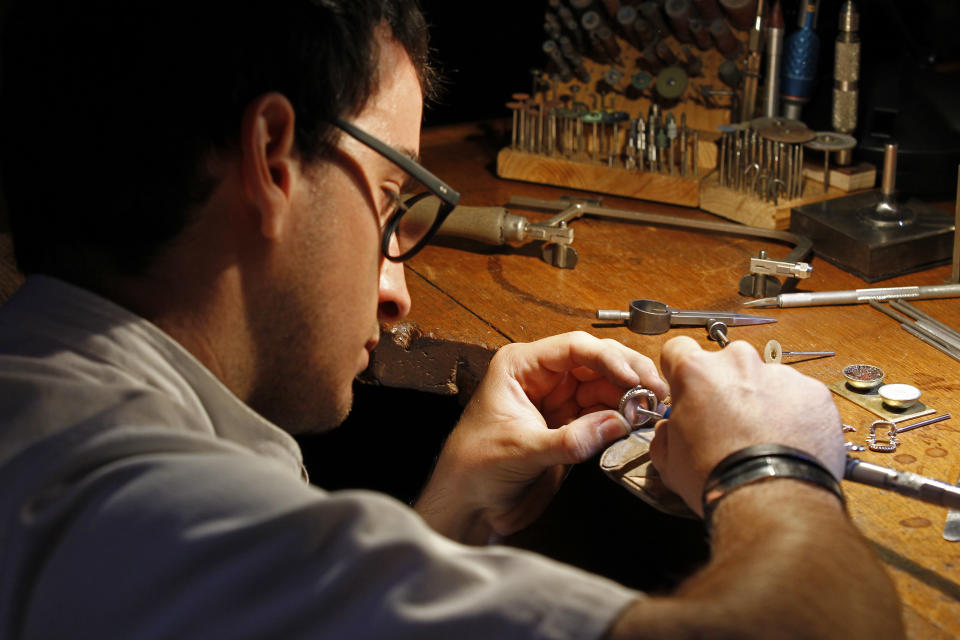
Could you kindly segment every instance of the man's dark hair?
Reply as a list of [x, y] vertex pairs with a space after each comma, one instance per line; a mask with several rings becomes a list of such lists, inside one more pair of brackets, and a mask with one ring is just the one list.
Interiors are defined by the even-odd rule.
[[41, 3], [26, 0], [8, 14], [3, 35], [0, 164], [18, 265], [25, 273], [41, 272], [75, 281], [105, 271], [128, 275], [142, 274], [158, 251], [189, 223], [192, 210], [207, 198], [215, 186], [203, 167], [210, 152], [235, 146], [245, 106], [257, 97], [272, 90], [286, 95], [296, 111], [295, 145], [302, 160], [311, 163], [323, 157], [338, 134], [328, 124], [333, 117], [359, 113], [376, 88], [379, 55], [375, 30], [385, 22], [412, 58], [428, 98], [434, 82], [428, 60], [427, 27], [416, 0], [199, 0], [144, 3], [136, 0], [55, 0]]

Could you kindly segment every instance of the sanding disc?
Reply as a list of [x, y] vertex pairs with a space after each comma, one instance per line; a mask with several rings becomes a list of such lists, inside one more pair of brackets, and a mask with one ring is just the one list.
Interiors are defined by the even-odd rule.
[[856, 139], [852, 136], [841, 133], [829, 131], [816, 132], [814, 139], [806, 143], [807, 148], [824, 151], [838, 151], [850, 149], [856, 146]]
[[812, 140], [816, 137], [816, 133], [801, 123], [797, 125], [786, 122], [785, 123], [772, 125], [759, 130], [760, 137], [776, 142], [794, 144], [806, 143]]
[[671, 66], [665, 68], [658, 74], [655, 87], [658, 94], [665, 99], [671, 100], [680, 98], [686, 89], [688, 82], [688, 77], [685, 71], [681, 68], [677, 66]]
[[765, 363], [782, 363], [782, 348], [778, 341], [774, 340], [770, 340], [765, 344], [763, 355]]

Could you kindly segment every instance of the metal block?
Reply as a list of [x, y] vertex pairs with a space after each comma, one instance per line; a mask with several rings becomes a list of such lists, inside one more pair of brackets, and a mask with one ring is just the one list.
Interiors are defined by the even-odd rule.
[[793, 233], [807, 237], [812, 241], [815, 255], [870, 282], [882, 280], [906, 273], [922, 270], [950, 262], [954, 232], [953, 217], [918, 200], [910, 200], [901, 206], [917, 215], [913, 223], [902, 227], [878, 228], [862, 218], [861, 213], [877, 206], [881, 201], [881, 191], [871, 191], [795, 207], [791, 211], [790, 229]]

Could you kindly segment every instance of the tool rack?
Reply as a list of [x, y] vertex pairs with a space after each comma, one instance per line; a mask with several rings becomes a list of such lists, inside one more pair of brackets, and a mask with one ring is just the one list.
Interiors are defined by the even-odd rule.
[[[762, 198], [748, 192], [744, 185], [725, 184], [718, 175], [721, 129], [739, 120], [750, 29], [757, 4], [747, 0], [734, 9], [716, 0], [678, 0], [641, 2], [584, 0], [547, 0], [545, 9], [544, 38], [545, 69], [533, 70], [531, 92], [513, 94], [507, 105], [513, 116], [512, 142], [497, 155], [497, 175], [505, 178], [700, 208], [739, 222], [770, 229], [787, 229], [790, 208], [848, 194], [848, 190], [873, 187], [872, 166], [827, 190], [811, 181], [817, 171], [801, 171], [802, 187], [788, 197]], [[664, 141], [668, 117], [681, 132]], [[651, 169], [650, 146], [656, 146], [657, 159]]]

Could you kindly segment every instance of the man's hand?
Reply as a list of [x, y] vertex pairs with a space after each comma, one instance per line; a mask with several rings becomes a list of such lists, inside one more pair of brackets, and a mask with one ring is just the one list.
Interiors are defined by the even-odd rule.
[[497, 351], [483, 380], [444, 447], [435, 471], [415, 508], [436, 529], [453, 538], [473, 542], [484, 542], [493, 534], [508, 535], [528, 525], [540, 515], [563, 480], [568, 465], [589, 459], [611, 442], [629, 433], [627, 422], [615, 410], [624, 391], [641, 383], [662, 398], [670, 391], [651, 360], [613, 340], [601, 340], [581, 331], [523, 344], [510, 344]]
[[[835, 496], [820, 488], [797, 479], [775, 479], [743, 486], [724, 498], [713, 514], [711, 526], [711, 558], [708, 564], [682, 584], [674, 595], [645, 598], [628, 607], [607, 634], [610, 639], [677, 637], [758, 638], [781, 637], [832, 638], [904, 638], [898, 596], [878, 557], [846, 516]], [[764, 364], [754, 349], [745, 342], [733, 342], [721, 351], [704, 351], [689, 337], [668, 340], [661, 353], [661, 368], [672, 389], [671, 418], [659, 421], [649, 452], [666, 485], [681, 495], [691, 508], [701, 513], [701, 494], [707, 474], [726, 456], [750, 445], [771, 443], [792, 446], [814, 455], [839, 479], [842, 475], [845, 457], [839, 415], [827, 388], [785, 365]]]
[[829, 391], [823, 384], [784, 365], [763, 363], [756, 350], [745, 342], [735, 341], [721, 351], [705, 351], [689, 337], [677, 337], [665, 343], [661, 356], [661, 368], [671, 386], [672, 408], [669, 420], [660, 420], [651, 448], [651, 459], [666, 484], [681, 496], [694, 511], [701, 513], [701, 495], [707, 475], [727, 455], [751, 445], [769, 443], [787, 445], [806, 451], [819, 459], [838, 479], [842, 478], [845, 458], [840, 418]]

